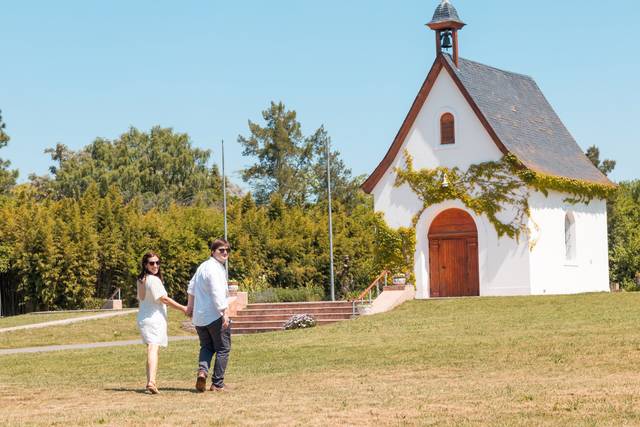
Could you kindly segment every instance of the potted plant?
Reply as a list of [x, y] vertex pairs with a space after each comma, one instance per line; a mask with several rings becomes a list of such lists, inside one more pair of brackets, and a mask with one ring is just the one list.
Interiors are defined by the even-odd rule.
[[235, 280], [228, 280], [228, 289], [230, 294], [233, 294], [238, 292], [239, 286], [237, 281]]
[[395, 285], [400, 286], [404, 286], [406, 283], [406, 275], [403, 273], [397, 273], [393, 275], [392, 280], [392, 284]]

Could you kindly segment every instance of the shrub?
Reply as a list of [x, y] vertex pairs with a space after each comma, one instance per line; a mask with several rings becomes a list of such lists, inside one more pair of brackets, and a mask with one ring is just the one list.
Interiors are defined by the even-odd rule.
[[291, 317], [284, 325], [284, 329], [287, 330], [308, 328], [316, 326], [316, 322], [315, 318], [311, 315], [307, 314], [296, 314]]
[[275, 288], [269, 288], [256, 292], [249, 292], [248, 297], [249, 303], [271, 303], [278, 302]]
[[299, 302], [322, 301], [324, 298], [324, 291], [322, 287], [309, 283], [305, 287], [297, 288], [268, 288], [255, 292], [249, 292], [249, 303], [266, 303], [289, 302]]

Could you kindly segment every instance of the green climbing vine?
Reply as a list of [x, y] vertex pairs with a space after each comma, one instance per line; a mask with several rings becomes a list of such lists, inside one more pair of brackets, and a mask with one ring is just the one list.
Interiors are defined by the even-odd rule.
[[[396, 187], [406, 183], [416, 193], [423, 203], [422, 209], [412, 218], [414, 229], [422, 213], [429, 207], [447, 200], [459, 200], [468, 208], [478, 215], [486, 215], [499, 236], [507, 236], [518, 239], [522, 232], [527, 233], [526, 221], [530, 211], [528, 202], [531, 188], [539, 191], [546, 196], [553, 190], [569, 194], [565, 201], [572, 203], [585, 203], [595, 198], [608, 199], [615, 193], [616, 187], [538, 173], [526, 168], [514, 155], [508, 154], [498, 161], [490, 161], [472, 165], [464, 173], [458, 168], [439, 167], [432, 169], [414, 170], [412, 157], [405, 150], [404, 154], [406, 169], [396, 168], [397, 177], [395, 183]], [[515, 214], [508, 220], [502, 220], [498, 217], [508, 208], [514, 208]]]
[[387, 270], [393, 273], [404, 273], [407, 277], [408, 282], [413, 282], [413, 274], [414, 252], [416, 244], [416, 236], [414, 228], [401, 227], [396, 230], [389, 227], [384, 220], [380, 213], [376, 218], [376, 248], [374, 262], [377, 271]]

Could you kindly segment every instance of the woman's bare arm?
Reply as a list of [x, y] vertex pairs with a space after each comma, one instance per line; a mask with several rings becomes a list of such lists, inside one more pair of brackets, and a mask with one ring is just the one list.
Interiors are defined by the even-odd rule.
[[187, 307], [181, 304], [180, 304], [171, 298], [165, 295], [165, 296], [160, 297], [160, 301], [165, 304], [173, 308], [186, 314], [187, 310]]

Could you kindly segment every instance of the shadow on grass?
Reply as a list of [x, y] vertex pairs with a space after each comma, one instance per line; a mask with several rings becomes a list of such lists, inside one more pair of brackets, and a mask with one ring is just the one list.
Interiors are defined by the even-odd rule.
[[[160, 393], [165, 392], [179, 392], [195, 394], [200, 393], [193, 388], [166, 387], [159, 387], [158, 389]], [[142, 388], [128, 388], [123, 387], [119, 388], [105, 388], [104, 391], [121, 392], [128, 392], [142, 394], [147, 394], [146, 389]]]

